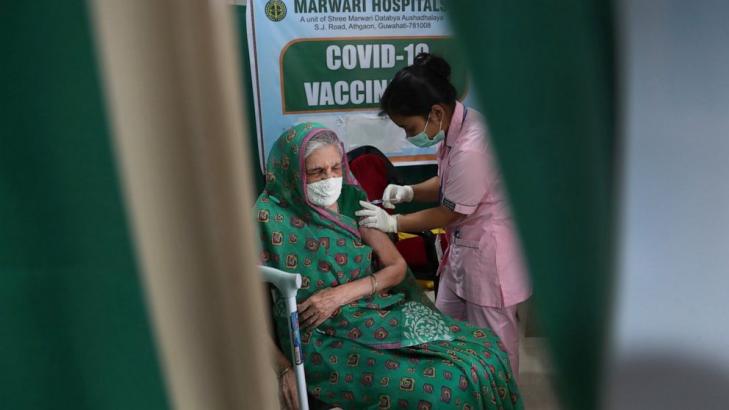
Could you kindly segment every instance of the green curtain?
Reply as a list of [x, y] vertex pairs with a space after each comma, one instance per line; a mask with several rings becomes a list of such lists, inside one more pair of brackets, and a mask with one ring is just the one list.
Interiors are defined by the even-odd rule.
[[606, 344], [613, 260], [612, 227], [614, 208], [615, 117], [612, 2], [597, 0], [545, 0], [535, 1], [493, 0], [455, 0], [448, 3], [450, 17], [474, 76], [473, 80], [492, 133], [492, 141], [501, 166], [525, 249], [535, 289], [535, 304], [542, 327], [549, 338], [558, 376], [559, 391], [565, 408], [584, 410], [597, 407], [603, 351]]
[[4, 409], [164, 409], [168, 404], [144, 302], [112, 152], [87, 6], [82, 0], [62, 1], [37, 0], [2, 3], [0, 17], [0, 35], [2, 39], [0, 135], [0, 369], [0, 406]]

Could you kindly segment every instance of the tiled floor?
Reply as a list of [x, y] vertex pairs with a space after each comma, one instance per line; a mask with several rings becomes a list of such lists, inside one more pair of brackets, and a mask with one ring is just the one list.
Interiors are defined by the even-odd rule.
[[552, 385], [553, 375], [549, 361], [544, 338], [536, 337], [529, 337], [520, 339], [520, 370], [519, 387], [524, 399], [525, 410], [560, 410]]

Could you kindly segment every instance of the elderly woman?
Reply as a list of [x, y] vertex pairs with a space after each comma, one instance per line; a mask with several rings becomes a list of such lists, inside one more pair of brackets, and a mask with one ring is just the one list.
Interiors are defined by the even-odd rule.
[[[264, 264], [303, 275], [303, 284], [298, 296], [304, 362], [309, 394], [322, 402], [347, 409], [376, 408], [410, 408], [507, 409], [522, 408], [522, 403], [502, 344], [490, 329], [476, 328], [441, 315], [423, 295], [408, 272], [404, 261], [386, 235], [377, 230], [359, 227], [354, 215], [365, 195], [349, 172], [342, 144], [333, 132], [316, 123], [302, 123], [283, 133], [273, 147], [268, 158], [266, 187], [255, 204], [262, 241], [262, 260]], [[295, 385], [289, 359], [278, 351], [278, 364], [284, 403], [296, 408]], [[289, 346], [285, 309], [277, 305], [274, 315], [281, 346]]]

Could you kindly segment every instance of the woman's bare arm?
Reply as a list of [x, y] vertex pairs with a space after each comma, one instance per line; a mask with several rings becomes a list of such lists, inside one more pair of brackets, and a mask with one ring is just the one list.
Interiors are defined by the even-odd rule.
[[397, 227], [399, 232], [419, 232], [436, 228], [443, 228], [464, 216], [441, 205], [431, 208], [408, 214], [402, 214], [397, 216]]
[[315, 327], [327, 319], [341, 306], [371, 295], [375, 285], [378, 292], [396, 285], [404, 279], [406, 271], [406, 263], [389, 238], [379, 230], [360, 227], [360, 231], [363, 241], [371, 247], [384, 267], [377, 272], [373, 273], [375, 280], [368, 276], [362, 278], [343, 285], [325, 289], [314, 294], [298, 306], [302, 327]]
[[440, 188], [440, 179], [437, 175], [425, 181], [415, 185], [410, 185], [413, 189], [413, 201], [420, 202], [433, 202], [438, 201], [439, 192]]

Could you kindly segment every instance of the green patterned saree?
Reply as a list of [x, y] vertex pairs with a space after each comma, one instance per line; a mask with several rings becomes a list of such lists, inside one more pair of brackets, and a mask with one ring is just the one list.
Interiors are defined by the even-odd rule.
[[[522, 409], [522, 402], [509, 366], [507, 355], [492, 330], [476, 328], [441, 315], [426, 298], [409, 273], [407, 279], [398, 286], [343, 306], [330, 318], [313, 330], [303, 332], [301, 343], [309, 393], [321, 401], [347, 409], [446, 409]], [[267, 163], [266, 186], [256, 203], [256, 214], [262, 242], [261, 260], [263, 264], [302, 275], [302, 286], [297, 297], [299, 304], [321, 289], [338, 286], [372, 274], [372, 249], [362, 241], [354, 215], [365, 195], [349, 171], [345, 155], [342, 159], [343, 187], [338, 203], [339, 213], [309, 204], [305, 194], [304, 150], [310, 138], [327, 129], [317, 123], [302, 123], [283, 133], [272, 148]], [[281, 346], [289, 346], [287, 317], [283, 305], [277, 305], [273, 313]]]

